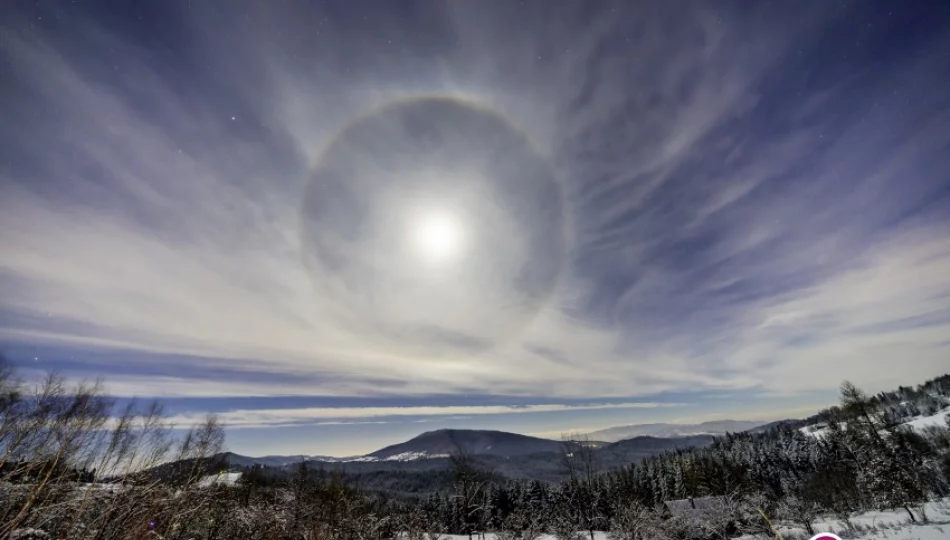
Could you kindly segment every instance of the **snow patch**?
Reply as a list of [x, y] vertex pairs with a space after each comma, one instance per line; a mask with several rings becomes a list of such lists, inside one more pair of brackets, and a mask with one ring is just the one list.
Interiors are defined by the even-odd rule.
[[908, 422], [905, 424], [919, 430], [929, 426], [945, 426], [947, 416], [950, 416], [950, 409], [946, 409], [930, 416], [924, 416]]
[[45, 540], [49, 538], [49, 534], [42, 530], [31, 528], [27, 528], [23, 529], [17, 529], [11, 532], [8, 536], [9, 540]]
[[380, 461], [380, 459], [374, 456], [362, 456], [360, 457], [343, 460], [341, 461], [345, 462], [373, 462]]
[[448, 454], [429, 454], [425, 452], [406, 452], [397, 454], [383, 458], [383, 461], [413, 461], [423, 459], [429, 459], [444, 458], [448, 457]]
[[[929, 523], [920, 523], [921, 517], [918, 509], [913, 509], [919, 523], [911, 523], [905, 510], [867, 512], [851, 518], [855, 531], [847, 531], [843, 524], [833, 519], [821, 518], [814, 523], [813, 527], [816, 532], [830, 532], [850, 540], [945, 540], [950, 537], [950, 498], [928, 503], [924, 507]], [[809, 538], [803, 529], [780, 524], [778, 528], [783, 538]], [[469, 540], [469, 535], [455, 535], [441, 534], [437, 536], [443, 540]], [[742, 536], [737, 540], [763, 540], [764, 536], [747, 534]], [[498, 540], [494, 532], [474, 537], [486, 540]], [[607, 533], [595, 530], [594, 540], [607, 540]], [[537, 540], [556, 540], [552, 534], [541, 534]], [[588, 538], [584, 532], [582, 538]]]
[[226, 473], [222, 473], [215, 475], [209, 475], [202, 478], [198, 483], [198, 487], [209, 487], [213, 485], [226, 485], [231, 486], [236, 484], [243, 474], [239, 472], [228, 472]]
[[[936, 540], [950, 538], [950, 498], [928, 503], [923, 507], [929, 523], [920, 523], [921, 519], [919, 509], [913, 508], [918, 523], [911, 523], [906, 510], [874, 511], [861, 514], [851, 519], [855, 531], [850, 531], [839, 521], [831, 519], [820, 519], [813, 524], [815, 532], [829, 532], [851, 540]], [[803, 529], [795, 527], [779, 525], [779, 532], [786, 538], [795, 537], [808, 538]], [[756, 536], [744, 535], [739, 540], [752, 540]]]
[[342, 459], [340, 462], [368, 462], [391, 461], [398, 461], [402, 462], [419, 460], [424, 459], [448, 458], [450, 454], [429, 454], [426, 452], [404, 452], [380, 458], [375, 456], [363, 456], [355, 458]]
[[[918, 417], [903, 423], [916, 430], [921, 430], [926, 427], [931, 426], [945, 426], [947, 416], [950, 415], [950, 408], [947, 408], [933, 415]], [[828, 431], [827, 427], [817, 428], [813, 425], [798, 428], [800, 432], [808, 436], [816, 438], [821, 438], [826, 435]], [[842, 430], [846, 427], [843, 423]]]

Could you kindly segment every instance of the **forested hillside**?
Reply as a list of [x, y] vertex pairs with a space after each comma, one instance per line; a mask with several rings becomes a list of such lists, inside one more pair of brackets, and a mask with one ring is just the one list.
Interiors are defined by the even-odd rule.
[[[636, 461], [668, 451], [705, 446], [713, 443], [713, 436], [698, 436], [673, 438], [639, 437], [605, 445], [570, 439], [559, 441], [536, 439], [543, 442], [543, 446], [533, 442], [531, 446], [552, 449], [548, 451], [510, 454], [510, 450], [501, 445], [500, 454], [493, 448], [478, 453], [479, 447], [460, 445], [455, 447], [437, 446], [439, 453], [430, 456], [426, 451], [401, 451], [407, 443], [395, 445], [396, 450], [385, 449], [387, 455], [406, 456], [406, 459], [370, 459], [366, 457], [342, 460], [303, 459], [287, 460], [284, 464], [270, 465], [271, 458], [257, 462], [253, 459], [228, 452], [217, 458], [229, 471], [244, 472], [253, 467], [262, 475], [277, 478], [287, 478], [304, 460], [310, 470], [334, 473], [346, 483], [370, 490], [378, 490], [393, 495], [418, 496], [445, 489], [448, 485], [442, 473], [450, 468], [452, 454], [464, 453], [481, 469], [502, 480], [537, 480], [554, 484], [568, 478], [568, 472], [563, 463], [563, 453], [582, 445], [589, 445], [596, 456], [598, 471], [605, 472], [614, 470]], [[480, 432], [469, 432], [471, 436], [481, 436]], [[500, 433], [506, 437], [516, 434]]]
[[669, 501], [706, 498], [705, 503], [733, 516], [743, 505], [793, 521], [808, 530], [820, 514], [828, 513], [845, 523], [857, 512], [868, 509], [902, 509], [912, 521], [920, 519], [919, 507], [929, 499], [950, 495], [950, 417], [944, 426], [932, 426], [919, 433], [901, 424], [894, 411], [897, 403], [904, 410], [940, 412], [930, 404], [947, 404], [946, 376], [919, 387], [868, 397], [850, 383], [842, 385], [841, 405], [820, 413], [826, 425], [832, 426], [825, 437], [815, 438], [785, 425], [762, 433], [731, 434], [715, 441], [709, 447], [663, 453], [611, 473], [597, 474], [596, 452], [576, 453], [567, 465], [568, 480], [562, 483], [524, 482], [495, 483], [482, 489], [469, 506], [461, 505], [457, 493], [466, 491], [464, 483], [453, 491], [427, 497], [422, 505], [431, 521], [452, 532], [464, 533], [470, 530], [497, 529], [509, 520], [533, 516], [558, 516], [588, 530], [608, 530], [621, 526], [636, 515]]
[[950, 495], [950, 426], [947, 421], [915, 430], [906, 423], [914, 413], [946, 414], [948, 376], [918, 386], [868, 397], [849, 382], [841, 386], [841, 404], [821, 412], [815, 420], [823, 431], [819, 437], [798, 425], [783, 423], [764, 431], [726, 435], [694, 449], [677, 448], [609, 470], [600, 458], [611, 455], [591, 445], [567, 442], [549, 459], [564, 481], [513, 480], [482, 457], [458, 451], [441, 461], [429, 460], [425, 471], [339, 473], [302, 462], [287, 468], [252, 466], [228, 475], [220, 453], [224, 434], [214, 418], [181, 435], [168, 429], [157, 404], [115, 411], [99, 386], [72, 386], [54, 375], [38, 386], [27, 386], [5, 370], [0, 378], [0, 450], [0, 537], [31, 529], [56, 538], [138, 538], [147, 532], [154, 538], [261, 539], [274, 537], [382, 540], [401, 532], [420, 539], [424, 533], [470, 534], [487, 531], [529, 540], [546, 531], [566, 540], [607, 530], [616, 539], [672, 538], [727, 538], [746, 531], [772, 535], [775, 523], [794, 523], [807, 532], [821, 515], [848, 526], [857, 513], [874, 509], [897, 509], [913, 521], [925, 521], [924, 503]]

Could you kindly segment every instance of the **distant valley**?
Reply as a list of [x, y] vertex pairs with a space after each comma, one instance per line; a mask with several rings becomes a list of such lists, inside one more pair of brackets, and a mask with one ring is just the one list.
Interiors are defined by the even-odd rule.
[[[320, 456], [269, 456], [257, 458], [231, 453], [221, 455], [228, 469], [236, 471], [252, 467], [262, 468], [278, 474], [290, 473], [303, 462], [313, 470], [342, 474], [348, 482], [392, 494], [409, 495], [449, 488], [448, 463], [450, 454], [461, 452], [474, 457], [482, 468], [499, 478], [556, 482], [564, 479], [564, 452], [570, 453], [570, 443], [500, 431], [445, 429], [427, 432], [405, 442], [389, 446], [363, 456], [340, 458]], [[666, 451], [707, 446], [715, 439], [711, 434], [681, 437], [663, 437], [641, 436], [608, 443], [591, 444], [598, 468], [607, 471]]]
[[[346, 483], [393, 496], [417, 496], [434, 492], [446, 492], [452, 489], [449, 459], [452, 454], [463, 453], [473, 457], [480, 468], [498, 480], [536, 480], [544, 482], [558, 482], [565, 479], [564, 458], [572, 452], [568, 442], [499, 431], [443, 429], [424, 433], [404, 442], [388, 446], [363, 456], [339, 457], [297, 455], [250, 457], [229, 452], [219, 456], [228, 470], [239, 472], [252, 468], [277, 476], [292, 474], [302, 463], [319, 475], [340, 474]], [[805, 419], [770, 422], [724, 420], [697, 424], [675, 424], [661, 423], [620, 426], [594, 432], [581, 436], [590, 447], [598, 470], [606, 472], [665, 452], [710, 446], [716, 437], [728, 433], [762, 433], [772, 430], [798, 430], [811, 436], [821, 436], [819, 415]], [[945, 411], [914, 421], [922, 426], [943, 423]], [[615, 440], [629, 433], [633, 436]]]
[[[354, 464], [408, 462], [446, 458], [451, 454], [460, 452], [485, 458], [520, 458], [540, 454], [561, 453], [564, 441], [493, 430], [442, 429], [423, 433], [409, 440], [388, 446], [362, 456], [341, 457], [297, 455], [252, 457], [230, 453], [230, 464], [236, 467], [259, 466], [280, 467], [305, 461], [326, 464]], [[752, 421], [721, 420], [695, 424], [654, 423], [619, 426], [596, 431], [579, 436], [606, 456], [629, 453], [641, 457], [669, 449], [702, 446], [709, 443], [714, 436], [747, 431], [767, 426], [766, 422]]]

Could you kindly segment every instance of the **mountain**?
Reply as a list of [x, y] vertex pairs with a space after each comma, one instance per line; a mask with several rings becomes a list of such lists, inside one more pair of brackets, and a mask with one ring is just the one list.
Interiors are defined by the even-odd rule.
[[620, 466], [624, 464], [668, 451], [708, 446], [716, 438], [712, 435], [693, 435], [684, 437], [662, 437], [640, 436], [615, 442], [602, 447], [597, 450], [597, 455], [599, 460], [610, 467]]
[[[501, 431], [443, 429], [423, 433], [407, 441], [389, 446], [366, 455], [343, 458], [299, 455], [251, 457], [229, 452], [219, 455], [232, 469], [256, 466], [282, 468], [305, 461], [310, 462], [319, 467], [328, 466], [338, 470], [369, 471], [419, 469], [430, 469], [458, 451], [493, 462], [504, 463], [503, 468], [513, 473], [517, 463], [535, 470], [541, 462], [560, 463], [557, 457], [563, 450], [564, 442]], [[708, 434], [680, 437], [663, 437], [641, 436], [615, 442], [589, 441], [591, 445], [601, 457], [604, 466], [611, 467], [668, 450], [706, 445], [714, 438]]]
[[226, 460], [230, 467], [248, 467], [258, 465], [272, 467], [279, 467], [304, 461], [310, 461], [333, 462], [341, 461], [341, 458], [337, 458], [325, 456], [311, 456], [301, 455], [249, 457], [229, 452], [224, 452], [220, 457]]
[[817, 418], [805, 419], [785, 419], [767, 423], [747, 430], [748, 433], [764, 433], [773, 430], [787, 430], [798, 429], [805, 426], [816, 424], [821, 420]]
[[545, 452], [558, 452], [562, 446], [562, 442], [500, 431], [443, 429], [424, 433], [408, 441], [383, 448], [367, 455], [367, 457], [383, 460], [420, 458], [425, 457], [443, 457], [459, 451], [474, 455], [491, 455], [505, 457], [521, 456]]
[[[299, 455], [250, 457], [228, 452], [222, 454], [207, 467], [209, 475], [219, 474], [224, 466], [234, 474], [248, 467], [263, 466], [267, 474], [277, 478], [287, 478], [294, 473], [297, 464], [306, 460], [312, 473], [318, 475], [340, 474], [343, 480], [366, 489], [397, 496], [415, 496], [452, 489], [452, 476], [449, 456], [460, 449], [474, 457], [477, 467], [498, 479], [531, 480], [556, 483], [567, 478], [563, 458], [564, 442], [499, 431], [446, 429], [424, 433], [410, 440], [381, 449], [364, 456], [341, 458]], [[706, 446], [715, 438], [709, 435], [667, 438], [643, 436], [610, 443], [592, 442], [594, 463], [599, 471], [609, 471], [666, 451]], [[180, 464], [169, 469], [170, 473], [182, 468]]]
[[586, 435], [592, 439], [612, 442], [644, 436], [661, 438], [688, 437], [698, 435], [721, 435], [729, 432], [733, 433], [746, 431], [764, 425], [764, 421], [749, 421], [722, 420], [693, 424], [654, 423], [648, 424], [636, 424], [609, 428], [593, 432]]

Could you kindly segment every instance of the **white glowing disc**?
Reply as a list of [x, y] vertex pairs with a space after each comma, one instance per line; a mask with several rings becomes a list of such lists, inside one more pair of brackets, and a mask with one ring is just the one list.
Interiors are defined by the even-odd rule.
[[458, 220], [446, 213], [433, 212], [417, 216], [411, 232], [413, 244], [417, 252], [426, 260], [432, 262], [445, 262], [453, 259], [458, 256], [462, 249], [462, 228]]

